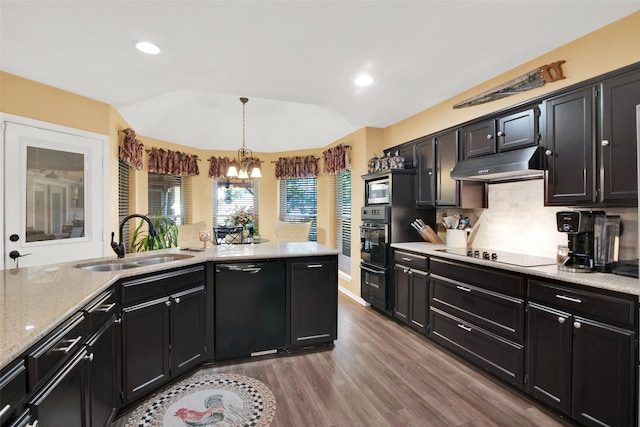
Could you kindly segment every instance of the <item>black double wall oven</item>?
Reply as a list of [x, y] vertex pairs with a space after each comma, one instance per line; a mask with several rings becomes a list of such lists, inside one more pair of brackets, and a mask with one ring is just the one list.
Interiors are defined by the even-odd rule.
[[[361, 244], [361, 297], [375, 308], [390, 314], [394, 304], [391, 277], [391, 243], [414, 241], [420, 239], [419, 234], [409, 225], [418, 217], [428, 220], [416, 210], [414, 187], [415, 183], [415, 170], [394, 170], [363, 175], [365, 186], [365, 205], [361, 210], [360, 240]], [[430, 223], [435, 222], [435, 213], [433, 219]]]

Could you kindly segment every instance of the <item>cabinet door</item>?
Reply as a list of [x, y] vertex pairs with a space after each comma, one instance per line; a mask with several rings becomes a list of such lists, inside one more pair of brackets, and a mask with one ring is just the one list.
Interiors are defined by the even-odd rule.
[[499, 152], [507, 151], [513, 149], [537, 145], [538, 141], [538, 122], [539, 110], [538, 107], [509, 115], [498, 119], [497, 143]]
[[570, 412], [571, 360], [571, 315], [566, 313], [533, 303], [529, 303], [527, 307], [527, 332], [528, 336], [526, 347], [526, 387], [529, 393], [548, 404], [557, 408], [566, 413]]
[[435, 206], [435, 177], [434, 173], [435, 159], [434, 144], [432, 139], [425, 139], [415, 144], [415, 151], [414, 160], [417, 164], [416, 183], [416, 204], [419, 206]]
[[325, 260], [321, 261], [297, 262], [291, 264], [291, 346], [304, 346], [325, 343], [330, 343], [337, 338], [337, 302], [338, 292], [336, 283], [337, 279], [337, 264], [333, 261]]
[[634, 332], [614, 327], [575, 316], [573, 324], [573, 377], [572, 411], [575, 418], [586, 425], [599, 426], [626, 426], [632, 424], [634, 411], [634, 397], [635, 371], [633, 367], [637, 361], [634, 357]]
[[545, 205], [555, 205], [568, 206], [595, 201], [594, 110], [595, 88], [589, 87], [555, 97], [545, 101], [546, 123], [546, 134], [545, 138], [547, 169], [545, 177], [546, 186]]
[[204, 307], [205, 301], [204, 286], [200, 286], [171, 296], [171, 321], [172, 331], [171, 336], [172, 368], [171, 372], [173, 377], [177, 376], [201, 363], [204, 357]]
[[411, 280], [410, 281], [410, 326], [415, 329], [424, 334], [427, 334], [428, 325], [429, 283], [429, 275], [425, 272], [417, 270], [411, 270], [410, 273]]
[[87, 409], [85, 386], [86, 386], [86, 361], [87, 353], [86, 349], [82, 349], [49, 380], [38, 394], [28, 403], [34, 416], [38, 421], [38, 426], [49, 427], [74, 426], [83, 427], [89, 425], [86, 417]]
[[464, 128], [464, 132], [465, 158], [471, 158], [494, 153], [496, 152], [495, 125], [495, 121], [492, 119], [489, 120], [472, 124]]
[[454, 131], [435, 137], [434, 140], [437, 160], [436, 167], [437, 172], [436, 179], [436, 206], [458, 206], [458, 190], [457, 181], [450, 177], [450, 173], [458, 161], [458, 131]]
[[123, 309], [123, 358], [125, 403], [131, 402], [156, 389], [170, 378], [169, 354], [170, 335], [169, 314], [171, 304], [169, 298], [161, 298]]
[[598, 139], [601, 162], [599, 173], [601, 191], [599, 201], [632, 206], [637, 205], [637, 181], [633, 178], [637, 176], [636, 106], [640, 104], [640, 73], [636, 73], [615, 78], [604, 81], [602, 85], [600, 134]]
[[409, 323], [409, 313], [410, 307], [409, 303], [410, 295], [410, 269], [401, 265], [395, 264], [394, 267], [394, 284], [395, 296], [394, 311], [393, 313], [396, 318], [406, 323]]
[[91, 426], [104, 426], [111, 422], [117, 408], [119, 395], [121, 388], [120, 361], [119, 355], [120, 343], [120, 327], [116, 320], [116, 316], [112, 315], [102, 328], [92, 337], [87, 341], [87, 350], [90, 355], [90, 361], [87, 365], [88, 376]]

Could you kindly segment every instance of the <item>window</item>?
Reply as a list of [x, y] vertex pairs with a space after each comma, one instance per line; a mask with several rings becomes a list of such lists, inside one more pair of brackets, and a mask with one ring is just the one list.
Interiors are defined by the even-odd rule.
[[258, 180], [256, 179], [244, 182], [230, 182], [226, 180], [213, 179], [213, 224], [217, 226], [221, 226], [225, 225], [225, 220], [229, 217], [231, 213], [240, 208], [252, 208], [254, 213], [254, 227], [259, 227], [259, 216], [258, 207], [259, 203]]
[[[130, 214], [130, 175], [131, 167], [125, 162], [119, 159], [118, 170], [118, 207], [119, 223], [121, 223], [126, 216]], [[129, 242], [129, 222], [126, 222], [123, 228], [123, 242]]]
[[343, 171], [335, 175], [336, 222], [336, 248], [339, 252], [338, 259], [338, 265], [340, 270], [350, 274], [351, 236], [351, 171]]
[[177, 225], [186, 224], [188, 220], [189, 208], [190, 204], [189, 197], [189, 181], [187, 177], [161, 174], [148, 172], [148, 197], [149, 215], [153, 217], [158, 216], [173, 218]]
[[296, 179], [284, 179], [280, 180], [280, 220], [287, 222], [303, 222], [312, 221], [311, 232], [310, 230], [309, 241], [317, 241], [317, 178], [300, 178]]

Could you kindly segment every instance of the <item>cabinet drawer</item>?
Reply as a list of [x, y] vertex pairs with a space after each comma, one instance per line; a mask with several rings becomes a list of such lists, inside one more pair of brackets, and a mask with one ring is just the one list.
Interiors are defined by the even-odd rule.
[[114, 289], [112, 289], [103, 293], [86, 306], [84, 310], [87, 326], [87, 336], [90, 336], [93, 332], [97, 331], [100, 327], [112, 314], [117, 312], [117, 305], [118, 303], [117, 294]]
[[520, 345], [504, 339], [437, 309], [432, 308], [430, 314], [431, 322], [431, 338], [500, 378], [518, 387], [522, 387], [523, 381], [524, 347]]
[[525, 278], [519, 275], [507, 273], [496, 269], [478, 267], [466, 264], [461, 264], [445, 260], [432, 258], [430, 262], [430, 272], [451, 279], [509, 295], [523, 298], [525, 294]]
[[605, 320], [617, 322], [629, 325], [633, 325], [634, 321], [634, 301], [631, 299], [618, 298], [614, 296], [604, 295], [534, 280], [529, 280], [529, 299], [549, 304], [553, 306], [571, 310], [572, 313], [587, 315]]
[[28, 376], [28, 392], [33, 391], [39, 383], [45, 379], [64, 361], [73, 353], [81, 347], [86, 327], [84, 313], [80, 312], [73, 316], [64, 324], [58, 328], [44, 339], [39, 346], [29, 352], [27, 356]]
[[0, 378], [0, 425], [4, 425], [14, 418], [21, 408], [20, 404], [26, 396], [26, 369], [24, 361], [22, 360], [2, 371]]
[[123, 304], [129, 305], [149, 300], [167, 295], [183, 290], [204, 284], [205, 280], [205, 273], [204, 266], [201, 265], [182, 269], [168, 271], [160, 274], [155, 274], [135, 279], [122, 282], [122, 296]]
[[432, 282], [430, 305], [441, 309], [461, 318], [474, 323], [488, 330], [506, 338], [522, 343], [524, 339], [524, 300], [468, 285], [436, 275], [431, 275], [431, 284]]
[[410, 267], [422, 270], [428, 271], [429, 267], [429, 260], [427, 256], [425, 256], [408, 252], [398, 251], [394, 251], [394, 262]]

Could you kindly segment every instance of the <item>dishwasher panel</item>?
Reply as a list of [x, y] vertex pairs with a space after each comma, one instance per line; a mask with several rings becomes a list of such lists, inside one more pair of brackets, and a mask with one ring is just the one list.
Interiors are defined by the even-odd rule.
[[256, 353], [281, 350], [285, 347], [286, 339], [286, 261], [269, 261], [268, 262], [224, 264], [216, 265], [215, 290], [215, 359], [218, 360], [249, 356]]

